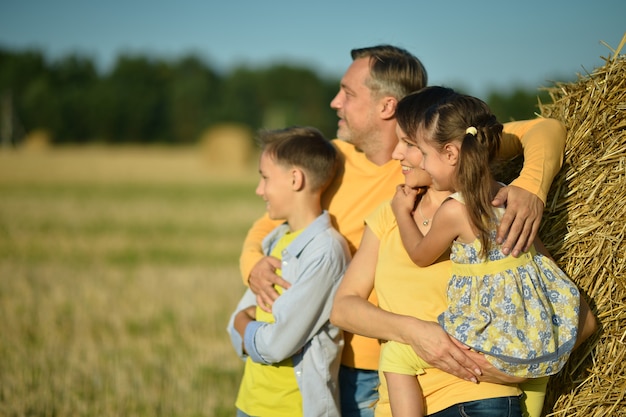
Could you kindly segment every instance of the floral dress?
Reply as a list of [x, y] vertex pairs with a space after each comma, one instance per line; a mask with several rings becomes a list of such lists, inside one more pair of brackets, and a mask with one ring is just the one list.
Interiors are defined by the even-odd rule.
[[[534, 247], [517, 258], [503, 254], [500, 246], [495, 241], [496, 229], [505, 209], [496, 209], [496, 217], [491, 223], [491, 249], [486, 258], [479, 256], [481, 244], [478, 239], [470, 244], [454, 242], [451, 249], [452, 277], [448, 285], [448, 309], [439, 316], [439, 322], [449, 334], [475, 350], [484, 353], [489, 362], [505, 373], [519, 377], [534, 378], [555, 374], [562, 368], [569, 356], [576, 340], [579, 316], [580, 296], [578, 289], [558, 266], [550, 259], [537, 252]], [[450, 197], [463, 202], [461, 195], [454, 194]]]

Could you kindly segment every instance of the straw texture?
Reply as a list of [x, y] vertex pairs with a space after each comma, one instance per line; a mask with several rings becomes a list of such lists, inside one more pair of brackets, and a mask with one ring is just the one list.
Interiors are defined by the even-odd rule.
[[617, 49], [612, 49], [603, 66], [588, 74], [578, 76], [578, 81], [571, 83], [560, 83], [548, 89], [553, 103], [540, 106], [541, 116], [558, 119], [565, 123], [568, 131], [563, 168], [554, 180], [546, 205], [540, 233], [541, 238], [557, 262], [579, 287], [599, 322], [599, 331], [574, 352], [565, 368], [550, 379], [543, 415], [589, 417], [612, 416], [626, 416], [626, 133], [626, 56], [619, 53], [626, 42], [626, 34]]

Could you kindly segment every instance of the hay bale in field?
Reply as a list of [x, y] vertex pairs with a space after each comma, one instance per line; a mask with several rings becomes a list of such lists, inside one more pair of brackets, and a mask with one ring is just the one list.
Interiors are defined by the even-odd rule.
[[540, 236], [558, 263], [578, 285], [599, 321], [600, 328], [594, 336], [574, 352], [565, 368], [549, 382], [544, 414], [551, 416], [597, 417], [604, 416], [626, 416], [626, 128], [626, 56], [619, 54], [626, 41], [626, 34], [620, 45], [605, 61], [605, 65], [571, 83], [560, 83], [548, 89], [553, 103], [540, 106], [542, 116], [558, 119], [565, 123], [568, 131], [565, 153], [564, 167], [554, 180], [546, 205]]
[[232, 172], [249, 170], [251, 166], [256, 167], [255, 152], [255, 146], [251, 130], [245, 126], [233, 124], [220, 124], [212, 127], [206, 130], [202, 135], [199, 142], [203, 156], [203, 160], [207, 161], [209, 165], [212, 169], [223, 170]]
[[21, 144], [20, 148], [26, 151], [30, 151], [37, 152], [48, 150], [52, 144], [52, 136], [50, 132], [44, 129], [37, 129], [28, 133]]

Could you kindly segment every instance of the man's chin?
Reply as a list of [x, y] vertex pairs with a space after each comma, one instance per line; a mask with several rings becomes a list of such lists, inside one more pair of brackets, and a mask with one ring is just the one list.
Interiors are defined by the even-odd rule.
[[344, 133], [340, 131], [338, 131], [337, 134], [337, 138], [348, 143], [352, 143], [350, 135]]

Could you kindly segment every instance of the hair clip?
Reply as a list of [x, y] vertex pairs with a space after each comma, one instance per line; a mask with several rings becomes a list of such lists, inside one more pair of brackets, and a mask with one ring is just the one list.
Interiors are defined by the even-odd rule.
[[476, 136], [477, 134], [477, 129], [473, 126], [471, 126], [467, 128], [465, 132], [467, 134], [471, 134], [472, 136]]

